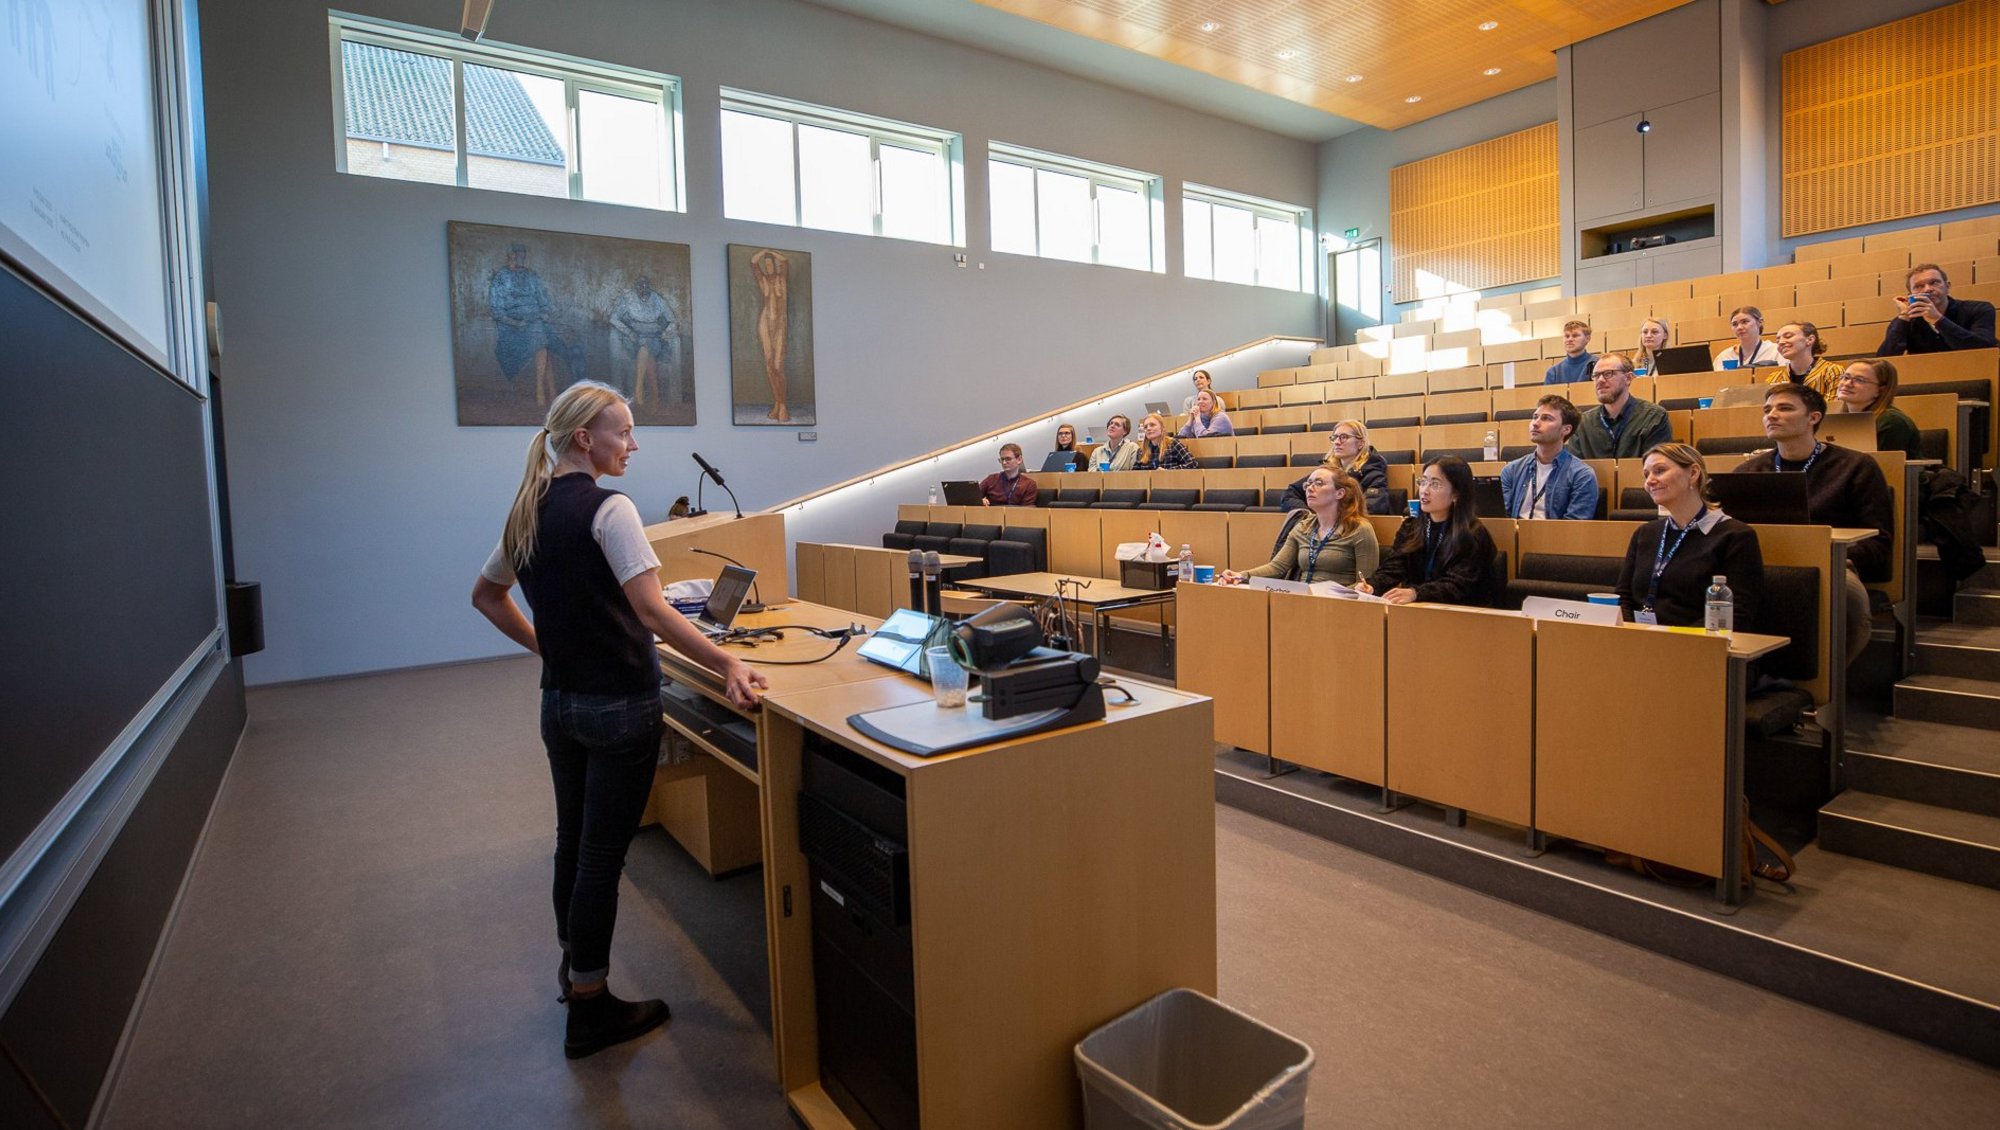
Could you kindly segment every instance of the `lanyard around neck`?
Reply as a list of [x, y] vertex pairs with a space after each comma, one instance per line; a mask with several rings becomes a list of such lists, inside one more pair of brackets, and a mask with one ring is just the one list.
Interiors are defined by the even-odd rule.
[[1534, 487], [1535, 473], [1541, 465], [1538, 459], [1529, 469], [1531, 495], [1522, 517], [1532, 519], [1535, 508], [1552, 486], [1555, 480], [1555, 463], [1549, 464], [1549, 474], [1538, 489]]
[[1326, 546], [1339, 534], [1338, 526], [1323, 532], [1318, 538], [1311, 541], [1309, 555], [1303, 571], [1299, 575], [1301, 580], [1310, 583], [1313, 579], [1316, 572], [1317, 562]]
[[[1825, 447], [1825, 443], [1816, 441], [1812, 452], [1800, 469], [1800, 473], [1809, 473], [1814, 462]], [[1774, 449], [1774, 470], [1781, 472], [1786, 471], [1783, 458], [1780, 452]]]
[[1697, 517], [1681, 529], [1670, 550], [1667, 545], [1666, 533], [1674, 524], [1670, 516], [1662, 530], [1656, 561], [1653, 568], [1644, 610], [1651, 613], [1654, 609], [1661, 578], [1665, 570], [1688, 536], [1699, 524], [1701, 516]]

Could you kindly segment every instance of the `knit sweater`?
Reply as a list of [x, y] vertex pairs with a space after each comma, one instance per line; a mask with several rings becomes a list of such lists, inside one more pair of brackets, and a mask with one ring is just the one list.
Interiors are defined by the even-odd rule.
[[[1878, 535], [1848, 547], [1848, 559], [1864, 582], [1880, 582], [1889, 579], [1894, 551], [1894, 514], [1892, 494], [1877, 462], [1871, 455], [1827, 443], [1821, 447], [1807, 475], [1808, 512], [1811, 522], [1839, 528], [1874, 529]], [[1734, 469], [1738, 472], [1769, 473], [1780, 472], [1776, 450], [1766, 449], [1752, 454]], [[1798, 474], [1802, 464], [1786, 461], [1782, 471]]]
[[1671, 425], [1666, 412], [1657, 405], [1635, 397], [1629, 397], [1624, 411], [1617, 422], [1608, 422], [1603, 405], [1594, 406], [1584, 413], [1577, 429], [1566, 445], [1570, 452], [1582, 459], [1601, 459], [1640, 458], [1652, 447], [1672, 440]]
[[1764, 584], [1760, 544], [1755, 529], [1712, 509], [1699, 518], [1683, 542], [1678, 527], [1669, 532], [1670, 519], [1663, 517], [1640, 526], [1631, 537], [1616, 587], [1624, 613], [1629, 620], [1645, 605], [1663, 536], [1673, 555], [1662, 573], [1653, 606], [1659, 624], [1669, 626], [1699, 626], [1705, 622], [1706, 591], [1715, 575], [1725, 576], [1734, 598], [1733, 628], [1738, 631], [1754, 631]]
[[1245, 576], [1295, 580], [1307, 583], [1331, 581], [1350, 586], [1375, 572], [1379, 563], [1379, 544], [1371, 524], [1361, 520], [1354, 531], [1344, 535], [1334, 534], [1322, 541], [1322, 533], [1316, 516], [1308, 511], [1295, 523], [1271, 561], [1246, 571]]
[[1470, 546], [1456, 554], [1431, 556], [1426, 537], [1427, 518], [1422, 516], [1404, 520], [1391, 547], [1382, 554], [1381, 567], [1368, 579], [1372, 590], [1379, 595], [1398, 587], [1411, 587], [1418, 602], [1487, 606], [1496, 605], [1505, 579], [1497, 575], [1496, 546], [1484, 524], [1475, 520]]

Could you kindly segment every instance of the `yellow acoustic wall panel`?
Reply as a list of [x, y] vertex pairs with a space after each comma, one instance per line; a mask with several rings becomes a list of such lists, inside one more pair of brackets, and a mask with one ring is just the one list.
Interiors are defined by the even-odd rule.
[[1396, 303], [1548, 278], [1560, 272], [1557, 124], [1553, 122], [1393, 168], [1390, 173], [1391, 241], [1393, 249], [1392, 297]]
[[1783, 59], [1782, 180], [1783, 235], [1789, 237], [1933, 213], [2000, 201], [2000, 0], [1967, 0], [1787, 54]]

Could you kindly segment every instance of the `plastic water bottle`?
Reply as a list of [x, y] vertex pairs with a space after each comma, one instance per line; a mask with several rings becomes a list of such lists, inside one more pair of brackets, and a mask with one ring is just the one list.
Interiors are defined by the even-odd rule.
[[1195, 578], [1195, 570], [1194, 559], [1190, 545], [1184, 544], [1180, 549], [1178, 563], [1178, 576], [1180, 583], [1193, 583]]
[[939, 503], [939, 489], [936, 484], [932, 484], [929, 491], [928, 504], [936, 507]]
[[1497, 461], [1500, 456], [1499, 438], [1496, 430], [1489, 430], [1485, 435], [1483, 443], [1484, 451], [1484, 461]]
[[1733, 595], [1723, 575], [1715, 575], [1705, 597], [1705, 630], [1709, 633], [1727, 634], [1733, 630]]

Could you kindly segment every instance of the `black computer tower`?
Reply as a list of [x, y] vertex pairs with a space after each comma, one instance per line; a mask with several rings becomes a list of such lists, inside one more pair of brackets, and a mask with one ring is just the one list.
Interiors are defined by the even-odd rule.
[[813, 959], [821, 1081], [831, 1098], [859, 1126], [896, 1130], [919, 1127], [913, 954], [909, 910], [906, 808], [902, 777], [848, 750], [807, 734], [799, 806], [800, 848], [808, 859], [813, 920]]

